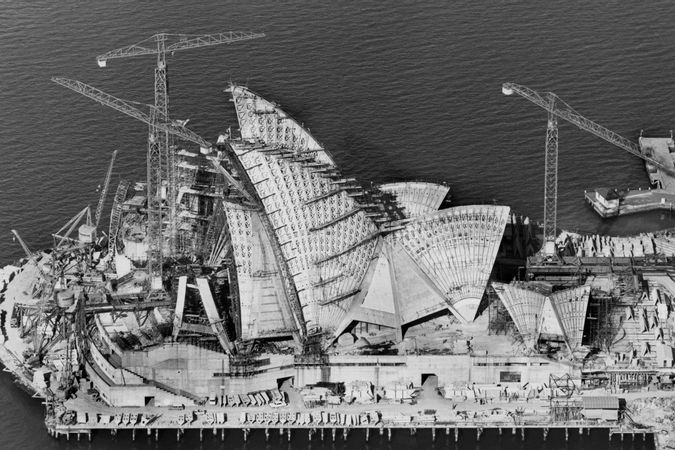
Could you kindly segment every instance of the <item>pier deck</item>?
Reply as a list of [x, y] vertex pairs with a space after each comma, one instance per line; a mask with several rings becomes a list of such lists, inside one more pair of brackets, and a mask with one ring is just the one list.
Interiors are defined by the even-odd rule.
[[[643, 153], [651, 156], [669, 168], [675, 169], [675, 165], [672, 151], [675, 150], [672, 138], [646, 137], [640, 137], [639, 143]], [[671, 192], [675, 192], [675, 177], [671, 174], [669, 174], [660, 169], [651, 166], [647, 163], [646, 165], [650, 181], [655, 187]]]
[[601, 217], [606, 218], [657, 210], [672, 211], [675, 203], [675, 184], [672, 191], [667, 191], [663, 189], [652, 189], [619, 191], [615, 190], [597, 189], [589, 190], [585, 192], [585, 199]]
[[[527, 430], [542, 430], [545, 439], [550, 429], [564, 430], [566, 437], [569, 431], [588, 432], [592, 429], [607, 430], [609, 438], [616, 434], [640, 434], [651, 433], [651, 429], [628, 426], [617, 421], [585, 420], [553, 421], [549, 413], [549, 401], [541, 399], [522, 401], [497, 401], [486, 404], [471, 400], [455, 402], [429, 392], [421, 396], [417, 404], [404, 404], [391, 402], [372, 404], [346, 404], [309, 408], [300, 408], [292, 404], [283, 408], [257, 407], [228, 407], [210, 405], [198, 406], [187, 406], [183, 409], [161, 407], [129, 408], [110, 407], [94, 401], [86, 395], [67, 401], [64, 406], [71, 411], [76, 411], [82, 418], [86, 412], [87, 422], [67, 425], [53, 418], [47, 418], [46, 423], [49, 433], [54, 437], [76, 435], [78, 439], [82, 436], [92, 439], [92, 433], [108, 431], [114, 435], [123, 430], [130, 430], [134, 439], [137, 433], [157, 436], [161, 432], [174, 431], [178, 440], [188, 430], [198, 430], [201, 438], [205, 429], [217, 435], [219, 430], [223, 439], [227, 430], [242, 430], [245, 439], [252, 430], [263, 430], [268, 438], [270, 430], [278, 430], [279, 434], [287, 433], [289, 440], [292, 433], [307, 430], [311, 439], [312, 434], [328, 435], [335, 439], [336, 432], [346, 437], [350, 430], [363, 429], [367, 437], [371, 431], [390, 436], [394, 430], [408, 430], [413, 434], [420, 430], [430, 430], [433, 437], [438, 432], [449, 434], [452, 429], [457, 441], [460, 432], [475, 431], [478, 438], [485, 430], [492, 429], [520, 434], [524, 438]], [[366, 423], [333, 422], [328, 424], [321, 420], [322, 412], [356, 416], [370, 412], [377, 412], [377, 420]], [[125, 414], [144, 414], [158, 417], [145, 425], [127, 425], [99, 420], [105, 415], [111, 418]], [[293, 422], [251, 422], [250, 418], [262, 413], [271, 419], [271, 414], [292, 414], [300, 419], [303, 414], [311, 414], [311, 424], [301, 420]], [[242, 423], [241, 412], [246, 412], [249, 419]], [[220, 423], [215, 419], [218, 412], [225, 420]], [[181, 419], [186, 414], [189, 418], [188, 423]]]

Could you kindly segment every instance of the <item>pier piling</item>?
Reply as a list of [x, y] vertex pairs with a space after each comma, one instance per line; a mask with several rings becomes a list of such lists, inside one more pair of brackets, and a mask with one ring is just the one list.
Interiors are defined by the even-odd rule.
[[291, 428], [288, 428], [287, 431], [287, 441], [290, 442], [291, 440]]
[[199, 438], [200, 442], [203, 442], [203, 428], [199, 428]]
[[246, 442], [248, 438], [248, 430], [244, 428], [242, 429], [244, 442]]
[[332, 441], [335, 442], [336, 438], [336, 429], [334, 428], [331, 429], [332, 435]]
[[566, 426], [564, 430], [565, 434], [565, 441], [568, 441], [569, 439], [569, 432], [567, 427]]
[[267, 428], [266, 427], [264, 431], [265, 433], [265, 440], [268, 441], [269, 441], [269, 429]]
[[456, 426], [454, 429], [454, 441], [457, 442], [458, 442], [459, 436], [459, 430]]
[[224, 441], [225, 439], [225, 429], [223, 429], [225, 428], [221, 429], [221, 441]]
[[156, 428], [155, 431], [155, 440], [158, 441], [159, 432], [159, 428]]
[[392, 432], [391, 428], [387, 428], [388, 434], [388, 441], [391, 441], [392, 436]]
[[482, 428], [478, 427], [477, 429], [476, 427], [476, 437], [477, 441], [480, 441], [480, 439], [482, 432]]
[[[132, 441], [135, 441], [136, 430], [134, 429], [132, 429]], [[78, 434], [78, 438], [79, 440], [79, 436]]]
[[324, 439], [324, 429], [323, 426], [320, 430], [320, 434], [322, 442]]
[[366, 431], [366, 435], [365, 438], [367, 442], [369, 439], [369, 430], [371, 429], [367, 428], [366, 427], [365, 433]]
[[432, 434], [432, 441], [435, 441], [436, 435], [436, 428], [434, 427], [431, 428]]
[[348, 430], [347, 428], [343, 428], [343, 439], [346, 441], [347, 440]]
[[542, 429], [543, 435], [543, 440], [546, 441], [547, 439], [548, 434], [549, 430], [548, 428], [544, 428]]
[[523, 427], [522, 426], [520, 430], [521, 432], [521, 440], [525, 441], [525, 428]]

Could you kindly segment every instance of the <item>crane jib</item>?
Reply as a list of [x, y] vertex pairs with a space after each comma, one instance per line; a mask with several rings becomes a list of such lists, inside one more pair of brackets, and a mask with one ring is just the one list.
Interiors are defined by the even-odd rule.
[[[618, 147], [623, 149], [664, 171], [673, 174], [675, 171], [649, 156], [642, 151], [639, 145], [575, 112], [571, 107], [554, 94], [550, 92], [545, 93], [548, 96], [553, 96], [555, 101], [551, 102], [538, 92], [524, 86], [511, 83], [503, 83], [502, 90], [504, 94], [509, 95], [516, 93], [535, 104], [555, 115], [573, 124], [579, 128], [595, 135]], [[559, 103], [565, 106], [560, 108]]]

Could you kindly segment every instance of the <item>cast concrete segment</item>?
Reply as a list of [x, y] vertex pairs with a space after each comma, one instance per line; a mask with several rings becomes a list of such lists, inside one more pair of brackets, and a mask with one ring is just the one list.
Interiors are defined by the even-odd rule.
[[[342, 217], [345, 212], [354, 210], [356, 202], [343, 192], [305, 206], [306, 200], [333, 189], [329, 181], [288, 159], [276, 158], [267, 154], [249, 150], [244, 146], [233, 145], [233, 149], [240, 159], [264, 205], [266, 216], [281, 247], [282, 256], [287, 263], [303, 309], [303, 314], [309, 328], [321, 328], [325, 331], [334, 330], [346, 312], [343, 304], [349, 304], [354, 295], [344, 295], [359, 290], [377, 244], [376, 225], [360, 211], [317, 231], [316, 227], [338, 217]], [[329, 284], [323, 280], [333, 280]]]
[[237, 274], [237, 283], [239, 291], [241, 329], [243, 339], [251, 339], [292, 334], [295, 326], [289, 303], [275, 258], [271, 240], [275, 236], [268, 236], [266, 229], [263, 227], [261, 213], [235, 204], [225, 203], [224, 208], [228, 222]]
[[512, 318], [519, 332], [523, 337], [527, 346], [533, 348], [537, 340], [539, 333], [539, 324], [544, 302], [544, 296], [537, 292], [525, 289], [517, 285], [492, 282], [493, 287]]
[[590, 293], [590, 286], [583, 286], [555, 292], [548, 296], [542, 294], [526, 288], [526, 284], [511, 284], [493, 283], [496, 292], [512, 318], [519, 332], [525, 340], [527, 345], [533, 347], [541, 333], [562, 336], [569, 347], [570, 352], [576, 349], [581, 343]]
[[580, 287], [556, 292], [549, 298], [553, 305], [558, 318], [563, 328], [565, 338], [567, 343], [572, 351], [578, 348], [581, 344], [590, 293], [590, 286], [582, 286]]
[[182, 325], [183, 319], [183, 314], [185, 305], [186, 293], [187, 280], [187, 276], [180, 276], [179, 281], [177, 293], [177, 301], [175, 311], [174, 321], [173, 326], [173, 335], [174, 339], [176, 339]]
[[421, 182], [400, 182], [380, 185], [378, 189], [393, 194], [396, 198], [397, 204], [404, 208], [405, 216], [409, 218], [419, 217], [437, 211], [446, 197], [450, 189], [449, 187], [433, 183]]
[[227, 335], [223, 325], [223, 319], [221, 319], [214, 301], [209, 284], [207, 279], [203, 278], [198, 278], [196, 279], [203, 305], [211, 326], [219, 341], [222, 347], [228, 354], [232, 354], [234, 348]]
[[434, 283], [457, 318], [464, 323], [473, 321], [489, 278], [509, 215], [509, 208], [505, 206], [483, 205], [472, 205], [446, 209], [436, 213], [416, 218], [406, 224], [405, 228], [391, 235], [394, 244], [403, 247], [416, 264]]

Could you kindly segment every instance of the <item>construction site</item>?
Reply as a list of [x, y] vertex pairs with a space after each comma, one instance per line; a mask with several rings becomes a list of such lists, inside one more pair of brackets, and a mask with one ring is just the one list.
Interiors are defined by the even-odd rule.
[[[651, 200], [633, 200], [637, 194], [597, 188], [585, 192], [586, 200], [604, 217], [666, 207], [674, 194], [673, 138], [640, 138], [639, 145], [578, 114], [557, 96], [507, 82], [501, 88], [505, 95], [517, 94], [546, 110], [543, 224], [535, 223], [500, 204], [455, 204], [447, 184], [416, 181], [371, 185], [342, 172], [327, 149], [277, 103], [233, 82], [225, 91], [238, 120], [211, 143], [186, 127], [187, 122], [170, 119], [166, 55], [207, 46], [237, 43], [263, 37], [264, 33], [234, 32], [213, 35], [156, 34], [141, 42], [97, 56], [101, 69], [126, 57], [155, 58], [154, 105], [142, 105], [117, 98], [83, 82], [55, 76], [53, 82], [133, 118], [148, 128], [146, 180], [111, 182], [118, 150], [112, 152], [96, 209], [85, 207], [53, 234], [53, 248], [35, 251], [12, 229], [26, 257], [0, 270], [0, 361], [28, 390], [45, 401], [45, 425], [51, 436], [69, 439], [123, 430], [155, 436], [170, 432], [178, 439], [186, 432], [241, 430], [245, 440], [253, 429], [290, 435], [298, 429], [335, 440], [357, 428], [389, 435], [395, 430], [454, 433], [455, 442], [468, 431], [478, 438], [488, 429], [546, 436], [553, 429], [568, 439], [570, 431], [606, 430], [609, 440], [652, 436], [664, 449], [675, 436], [675, 427], [670, 418], [675, 407], [675, 236], [666, 231], [629, 237], [582, 235], [557, 229], [558, 119], [567, 121], [643, 159], [654, 189], [643, 191]], [[112, 210], [103, 207], [112, 196]]]

